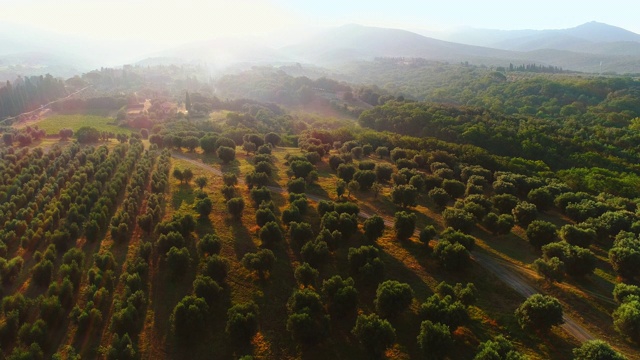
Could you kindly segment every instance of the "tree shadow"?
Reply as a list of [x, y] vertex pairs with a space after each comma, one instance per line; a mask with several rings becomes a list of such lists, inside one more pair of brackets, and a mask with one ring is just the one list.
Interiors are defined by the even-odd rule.
[[180, 184], [177, 189], [173, 194], [171, 201], [172, 207], [175, 209], [179, 209], [183, 202], [190, 205], [194, 203], [195, 197], [193, 191], [193, 187], [189, 183], [185, 184]]
[[226, 219], [225, 222], [230, 229], [233, 237], [233, 246], [235, 255], [238, 260], [241, 260], [243, 256], [247, 253], [252, 252], [256, 252], [258, 248], [253, 241], [253, 236], [247, 228], [241, 221], [233, 219]]
[[281, 243], [271, 248], [277, 259], [268, 279], [264, 281], [259, 280], [262, 291], [261, 296], [255, 296], [254, 298], [260, 309], [260, 315], [261, 333], [267, 342], [271, 344], [272, 354], [272, 358], [281, 358], [286, 354], [290, 354], [295, 353], [295, 348], [292, 348], [293, 342], [288, 338], [289, 333], [286, 328], [286, 324], [288, 317], [287, 309], [285, 305], [293, 292], [296, 282], [293, 275], [293, 265], [289, 256], [286, 243]]

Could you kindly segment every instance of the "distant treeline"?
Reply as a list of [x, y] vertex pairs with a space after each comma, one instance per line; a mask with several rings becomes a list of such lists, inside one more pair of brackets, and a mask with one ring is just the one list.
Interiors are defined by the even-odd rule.
[[539, 73], [561, 73], [566, 72], [560, 67], [550, 65], [548, 66], [533, 64], [523, 64], [518, 66], [514, 66], [511, 62], [508, 68], [504, 67], [497, 67], [496, 70], [504, 72], [507, 71], [530, 72]]
[[61, 80], [55, 78], [48, 74], [44, 76], [21, 77], [12, 83], [7, 81], [5, 85], [0, 88], [0, 119], [8, 117], [16, 116], [22, 113], [33, 110], [46, 103], [67, 95], [64, 84]]

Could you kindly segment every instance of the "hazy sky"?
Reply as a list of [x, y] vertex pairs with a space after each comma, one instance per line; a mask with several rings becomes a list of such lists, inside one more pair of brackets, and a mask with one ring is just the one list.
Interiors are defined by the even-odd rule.
[[479, 0], [475, 1], [447, 0], [440, 1], [420, 0], [174, 0], [0, 0], [0, 21], [24, 24], [64, 33], [72, 33], [92, 38], [108, 39], [153, 40], [170, 44], [206, 39], [217, 36], [233, 36], [258, 35], [270, 32], [293, 35], [301, 33], [301, 28], [309, 26], [316, 27], [336, 26], [348, 23], [397, 28], [435, 30], [464, 26], [480, 28], [509, 29], [535, 29], [568, 28], [593, 20], [622, 27], [640, 34], [640, 22], [636, 21], [640, 5], [637, 0], [579, 1], [550, 0], [518, 1]]

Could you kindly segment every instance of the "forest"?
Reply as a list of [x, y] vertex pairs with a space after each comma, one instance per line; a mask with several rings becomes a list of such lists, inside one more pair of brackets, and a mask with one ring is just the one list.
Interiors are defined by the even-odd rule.
[[156, 66], [98, 70], [66, 80], [43, 77], [26, 78], [0, 88], [0, 118], [8, 118], [85, 88], [83, 92], [50, 106], [52, 114], [33, 123], [5, 122], [0, 147], [0, 354], [5, 359], [239, 359], [387, 358], [392, 359], [637, 359], [640, 352], [640, 114], [639, 81], [632, 78], [569, 73], [560, 69], [520, 67], [497, 69], [410, 59], [378, 59], [332, 75], [295, 66], [278, 68], [259, 67], [213, 79], [201, 75], [201, 67]]

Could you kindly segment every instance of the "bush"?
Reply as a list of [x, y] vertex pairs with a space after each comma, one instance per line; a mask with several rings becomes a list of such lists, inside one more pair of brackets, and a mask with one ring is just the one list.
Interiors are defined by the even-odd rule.
[[271, 209], [267, 208], [259, 208], [256, 212], [256, 224], [260, 227], [264, 226], [266, 223], [271, 222], [275, 222], [277, 219], [275, 215]]
[[194, 293], [198, 298], [202, 298], [210, 305], [217, 302], [221, 297], [223, 292], [223, 288], [215, 281], [211, 277], [203, 275], [197, 275], [195, 280], [193, 281], [193, 285]]
[[431, 189], [428, 193], [428, 195], [431, 200], [438, 208], [443, 209], [445, 208], [447, 204], [451, 199], [451, 198], [447, 192], [443, 189], [439, 187], [438, 187]]
[[536, 220], [531, 222], [527, 228], [526, 233], [529, 243], [537, 249], [541, 249], [541, 247], [557, 240], [557, 230], [556, 226], [549, 222], [540, 220]]
[[537, 273], [543, 277], [547, 280], [552, 282], [555, 281], [561, 282], [564, 278], [565, 268], [565, 264], [557, 257], [553, 257], [549, 259], [536, 259], [533, 264], [533, 266]]
[[459, 198], [463, 196], [465, 192], [466, 186], [465, 184], [457, 180], [444, 179], [442, 183], [442, 188], [453, 198]]
[[590, 340], [582, 343], [580, 347], [573, 349], [574, 360], [626, 360], [626, 358], [621, 354], [617, 352], [607, 343], [601, 340]]
[[520, 226], [525, 227], [529, 225], [533, 221], [537, 218], [537, 208], [534, 204], [524, 201], [522, 201], [515, 206], [512, 211], [512, 215], [514, 216], [515, 220]]
[[258, 306], [252, 301], [250, 302], [234, 304], [227, 312], [228, 318], [226, 327], [226, 331], [233, 340], [240, 342], [247, 342], [258, 332]]
[[225, 280], [229, 269], [229, 265], [228, 261], [224, 258], [217, 255], [210, 255], [205, 261], [203, 265], [203, 274], [208, 276], [215, 280], [216, 282], [221, 283]]
[[442, 215], [446, 226], [451, 227], [457, 230], [468, 231], [472, 228], [476, 221], [474, 215], [466, 211], [461, 209], [452, 208], [448, 208], [443, 211]]
[[75, 134], [78, 141], [78, 142], [86, 144], [87, 143], [93, 143], [98, 141], [100, 137], [100, 133], [96, 128], [85, 126], [83, 126], [77, 130], [76, 134]]
[[472, 236], [464, 233], [458, 230], [451, 228], [446, 228], [440, 235], [441, 240], [445, 240], [451, 243], [457, 243], [461, 244], [469, 251], [473, 250], [475, 246], [475, 238]]
[[408, 239], [412, 236], [414, 232], [417, 219], [415, 214], [402, 211], [395, 213], [394, 220], [394, 229], [398, 240], [404, 241]]
[[353, 179], [359, 183], [360, 190], [364, 191], [368, 191], [372, 187], [374, 183], [377, 179], [375, 172], [371, 170], [357, 170], [353, 176]]
[[272, 246], [277, 243], [282, 242], [283, 238], [282, 232], [278, 224], [274, 221], [270, 221], [265, 224], [259, 231], [259, 236], [264, 246]]
[[315, 170], [315, 166], [311, 163], [305, 159], [304, 161], [300, 160], [295, 160], [290, 163], [290, 168], [295, 178], [301, 178], [306, 179], [309, 174], [314, 170]]
[[298, 245], [302, 245], [313, 238], [313, 230], [310, 224], [305, 222], [290, 222], [289, 227], [290, 237], [292, 242]]
[[513, 209], [517, 206], [519, 202], [518, 198], [513, 195], [509, 194], [500, 194], [492, 196], [492, 201], [495, 208], [502, 214], [508, 214], [512, 213]]
[[433, 240], [437, 232], [436, 228], [432, 225], [426, 225], [420, 232], [419, 236], [419, 240], [423, 243], [428, 246], [430, 241]]
[[422, 322], [420, 327], [420, 331], [417, 337], [417, 342], [420, 349], [426, 357], [434, 359], [442, 359], [453, 345], [453, 340], [448, 326], [443, 324], [435, 323], [427, 320]]
[[350, 164], [340, 164], [337, 168], [337, 174], [339, 178], [348, 183], [348, 182], [352, 180], [354, 175], [356, 171], [356, 167]]
[[205, 257], [207, 255], [216, 255], [220, 253], [221, 247], [221, 241], [218, 236], [210, 233], [205, 235], [201, 238], [199, 240], [197, 244], [197, 248], [199, 253], [201, 257]]
[[322, 292], [327, 299], [329, 310], [338, 315], [339, 316], [344, 316], [347, 314], [356, 310], [358, 301], [358, 292], [355, 287], [353, 279], [351, 277], [344, 279], [338, 275], [334, 275], [334, 276], [322, 282]]
[[618, 333], [624, 337], [628, 338], [637, 343], [640, 342], [640, 300], [637, 298], [631, 298], [619, 306], [612, 314], [614, 327]]
[[404, 207], [417, 206], [418, 189], [412, 185], [398, 185], [394, 186], [391, 192], [391, 197], [394, 204]]
[[271, 132], [264, 135], [264, 142], [270, 144], [274, 147], [278, 146], [279, 145], [281, 141], [281, 137], [277, 134], [273, 132]]
[[304, 261], [317, 268], [327, 262], [330, 254], [327, 242], [318, 239], [308, 242], [302, 247], [301, 251], [301, 255]]
[[492, 340], [488, 340], [479, 345], [477, 353], [473, 360], [526, 360], [527, 358], [516, 350], [512, 343], [501, 335], [499, 335]]
[[445, 269], [457, 271], [466, 267], [470, 261], [470, 255], [467, 249], [461, 243], [452, 243], [446, 240], [440, 240], [434, 249], [434, 255]]
[[187, 248], [183, 247], [179, 249], [176, 247], [171, 247], [171, 249], [167, 252], [166, 257], [167, 264], [170, 270], [173, 277], [176, 278], [183, 276], [188, 268], [191, 260], [189, 252]]
[[405, 311], [410, 305], [413, 298], [413, 291], [408, 284], [399, 282], [394, 280], [387, 280], [379, 285], [376, 291], [376, 297], [374, 303], [377, 311], [381, 316], [388, 317], [394, 317]]
[[518, 322], [523, 329], [529, 329], [537, 331], [545, 332], [549, 331], [552, 326], [564, 324], [562, 306], [556, 298], [539, 294], [536, 294], [531, 296], [518, 307], [515, 312], [515, 316]]
[[384, 264], [379, 255], [379, 250], [372, 246], [362, 246], [358, 248], [350, 248], [348, 254], [348, 260], [351, 272], [354, 274], [358, 275], [366, 282], [373, 283], [382, 279], [384, 271]]
[[287, 330], [291, 332], [295, 341], [306, 344], [313, 344], [317, 342], [328, 334], [329, 324], [329, 317], [324, 313], [322, 303], [318, 294], [308, 288], [295, 291], [288, 301], [287, 306], [290, 315], [287, 321]]
[[437, 295], [431, 295], [420, 307], [419, 314], [422, 319], [445, 324], [454, 329], [463, 324], [470, 318], [466, 307], [460, 300], [454, 300], [451, 295], [446, 295], [441, 298]]
[[222, 146], [217, 149], [216, 153], [218, 157], [222, 160], [224, 164], [227, 164], [234, 160], [235, 160], [236, 153], [234, 148], [229, 147], [225, 146]]
[[209, 307], [204, 299], [191, 295], [189, 296], [185, 296], [175, 307], [171, 316], [171, 322], [173, 326], [174, 333], [181, 339], [187, 341], [192, 341], [198, 339], [206, 332], [205, 319], [208, 317]]
[[234, 218], [239, 219], [241, 216], [244, 209], [245, 204], [243, 198], [239, 197], [236, 197], [231, 199], [227, 201], [227, 209], [228, 211]]
[[315, 286], [317, 280], [319, 276], [319, 271], [315, 269], [309, 264], [305, 262], [301, 265], [297, 267], [294, 272], [294, 276], [297, 282], [304, 287], [311, 286]]
[[382, 163], [383, 164], [379, 164], [375, 165], [375, 169], [374, 170], [376, 177], [377, 181], [383, 183], [389, 182], [393, 173], [393, 168], [391, 165]]
[[542, 247], [543, 256], [547, 260], [556, 257], [564, 263], [566, 273], [571, 276], [576, 277], [583, 277], [594, 272], [596, 265], [596, 257], [591, 251], [577, 246], [573, 246], [565, 242], [557, 242], [548, 244]]
[[561, 239], [572, 245], [579, 246], [584, 248], [588, 248], [592, 242], [596, 241], [596, 232], [591, 228], [586, 228], [570, 224], [562, 226], [559, 233]]
[[305, 193], [306, 189], [306, 181], [302, 178], [296, 178], [298, 179], [293, 179], [288, 181], [287, 186], [287, 191], [290, 193], [294, 193], [301, 194]]
[[625, 302], [629, 296], [636, 296], [640, 299], [640, 287], [635, 285], [628, 284], [622, 283], [617, 283], [614, 288], [613, 292], [613, 296], [616, 302], [621, 303]]
[[385, 227], [384, 219], [376, 214], [365, 220], [363, 227], [365, 236], [369, 241], [374, 242], [383, 235]]
[[223, 173], [223, 183], [227, 186], [233, 186], [237, 185], [238, 181], [237, 177], [235, 174], [231, 173]]
[[197, 200], [194, 207], [200, 216], [200, 218], [207, 218], [211, 212], [213, 208], [213, 204], [210, 198], [208, 197], [201, 199]]
[[237, 145], [234, 140], [224, 137], [219, 137], [215, 142], [215, 148], [216, 150], [220, 148], [221, 147], [227, 147], [233, 149], [235, 149]]
[[366, 315], [362, 314], [357, 317], [355, 326], [352, 330], [352, 334], [358, 339], [367, 353], [373, 358], [377, 358], [383, 355], [387, 348], [389, 348], [395, 341], [396, 336], [394, 327], [385, 319], [381, 319], [378, 315], [374, 314]]
[[243, 257], [241, 261], [244, 267], [251, 271], [256, 271], [261, 279], [265, 278], [265, 273], [270, 272], [275, 264], [276, 258], [274, 254], [271, 250], [266, 249], [262, 249], [254, 253], [246, 253]]

